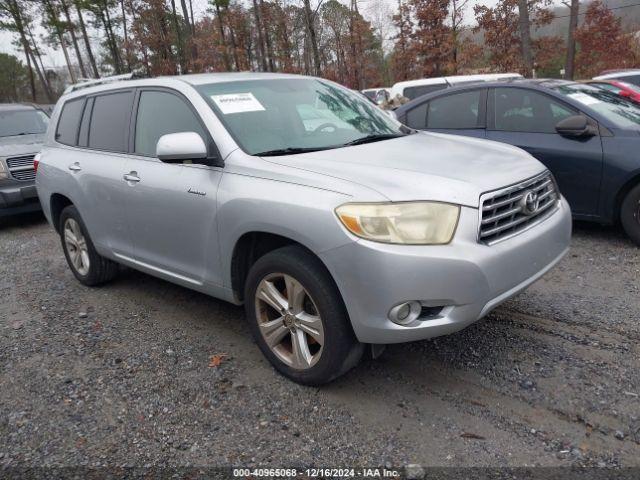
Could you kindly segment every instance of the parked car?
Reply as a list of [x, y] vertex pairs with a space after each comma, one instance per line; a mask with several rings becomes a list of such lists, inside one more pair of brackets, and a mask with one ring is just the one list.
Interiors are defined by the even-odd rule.
[[409, 127], [488, 139], [507, 143], [524, 149], [548, 167], [557, 180], [561, 190], [568, 200], [575, 218], [608, 224], [620, 221], [630, 238], [640, 245], [640, 160], [637, 153], [640, 149], [640, 107], [614, 94], [593, 86], [557, 80], [527, 80], [508, 84], [493, 83], [458, 88], [425, 96], [403, 106], [395, 112], [398, 119]]
[[604, 80], [618, 80], [640, 86], [640, 69], [621, 69], [619, 70], [609, 70], [604, 72], [600, 75], [592, 78], [597, 81]]
[[640, 87], [626, 82], [615, 80], [591, 80], [593, 81], [584, 82], [590, 85], [605, 89], [615, 94], [633, 101], [636, 103], [640, 103]]
[[[262, 352], [283, 375], [303, 384], [322, 384], [342, 374], [358, 362], [366, 346], [417, 340], [455, 332], [475, 321], [546, 273], [567, 251], [571, 233], [570, 212], [547, 169], [530, 155], [513, 147], [479, 140], [415, 132], [395, 121], [360, 95], [327, 80], [284, 74], [237, 73], [188, 75], [78, 87], [59, 100], [38, 164], [37, 187], [46, 216], [61, 237], [63, 251], [76, 278], [85, 285], [96, 285], [115, 278], [119, 263], [245, 307], [247, 321]], [[310, 130], [306, 119], [312, 110], [327, 120]]]
[[426, 94], [456, 86], [474, 83], [492, 81], [504, 81], [518, 79], [523, 79], [522, 75], [515, 73], [505, 73], [503, 74], [482, 74], [427, 78], [399, 82], [393, 85], [390, 91], [390, 98], [403, 97], [409, 100], [412, 100]]
[[34, 106], [26, 104], [0, 104], [0, 217], [40, 210], [35, 184], [34, 156], [40, 149], [48, 125], [49, 117], [40, 109]]

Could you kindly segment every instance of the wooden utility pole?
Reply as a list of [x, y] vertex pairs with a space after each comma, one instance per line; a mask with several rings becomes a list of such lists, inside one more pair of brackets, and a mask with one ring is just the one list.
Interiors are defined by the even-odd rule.
[[311, 46], [311, 50], [313, 62], [314, 70], [313, 74], [319, 77], [321, 68], [320, 67], [320, 58], [314, 21], [313, 15], [310, 4], [310, 0], [304, 0], [304, 11], [305, 21], [307, 29], [309, 35], [309, 39]]
[[530, 78], [533, 74], [533, 60], [531, 44], [529, 12], [527, 0], [518, 0], [519, 20], [519, 30], [521, 42], [521, 46], [523, 61], [526, 71], [526, 76]]
[[570, 10], [569, 27], [567, 39], [567, 50], [565, 64], [565, 71], [564, 78], [571, 80], [574, 78], [574, 70], [576, 47], [575, 34], [578, 24], [579, 0], [571, 0], [570, 4], [563, 2]]
[[261, 67], [261, 71], [268, 71], [267, 62], [263, 38], [261, 22], [261, 17], [260, 12], [258, 6], [257, 0], [253, 0], [253, 5], [254, 17], [256, 25], [258, 46], [259, 60]]

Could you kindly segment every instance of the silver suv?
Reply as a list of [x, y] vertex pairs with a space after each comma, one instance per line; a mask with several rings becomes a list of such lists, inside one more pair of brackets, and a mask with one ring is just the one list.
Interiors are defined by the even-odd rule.
[[50, 119], [40, 108], [26, 104], [0, 104], [0, 217], [39, 210], [40, 206], [35, 186], [35, 178], [34, 157], [40, 149]]
[[116, 82], [74, 90], [58, 102], [40, 159], [36, 185], [46, 216], [59, 234], [70, 269], [81, 283], [92, 286], [113, 279], [122, 264], [236, 304], [245, 303], [247, 321], [262, 352], [280, 372], [299, 383], [318, 385], [337, 377], [359, 362], [366, 346], [418, 340], [456, 332], [475, 321], [546, 273], [567, 251], [571, 233], [570, 211], [549, 172], [530, 155], [512, 146], [475, 139], [413, 131], [399, 124], [358, 94], [324, 79], [281, 74], [238, 73], [197, 75]]

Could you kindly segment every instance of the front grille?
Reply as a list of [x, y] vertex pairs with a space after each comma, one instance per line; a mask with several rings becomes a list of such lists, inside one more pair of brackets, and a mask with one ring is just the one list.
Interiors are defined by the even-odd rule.
[[36, 173], [34, 169], [34, 155], [26, 155], [28, 156], [15, 157], [6, 159], [7, 166], [13, 178], [20, 181], [30, 181], [35, 179]]
[[36, 174], [35, 170], [31, 169], [32, 170], [16, 171], [12, 171], [11, 173], [12, 177], [16, 179], [16, 180], [25, 181], [33, 180], [36, 178]]
[[495, 191], [486, 193], [481, 196], [481, 214], [478, 239], [481, 243], [490, 244], [503, 240], [523, 231], [540, 222], [552, 214], [558, 206], [559, 194], [554, 180], [549, 171], [518, 184]]

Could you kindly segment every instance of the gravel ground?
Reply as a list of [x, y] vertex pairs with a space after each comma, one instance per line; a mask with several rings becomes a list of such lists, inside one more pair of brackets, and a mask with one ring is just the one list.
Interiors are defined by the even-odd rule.
[[[428, 341], [390, 346], [379, 360], [368, 360], [341, 379], [322, 389], [299, 387], [275, 373], [252, 342], [240, 308], [133, 271], [124, 272], [115, 282], [101, 288], [86, 288], [76, 282], [65, 263], [57, 237], [39, 214], [0, 222], [0, 466], [155, 465], [256, 465], [264, 467], [373, 465], [474, 466], [640, 466], [640, 282], [640, 252], [618, 230], [576, 224], [571, 253], [546, 277], [481, 321], [457, 334]], [[219, 366], [209, 366], [211, 356], [225, 353]]]

